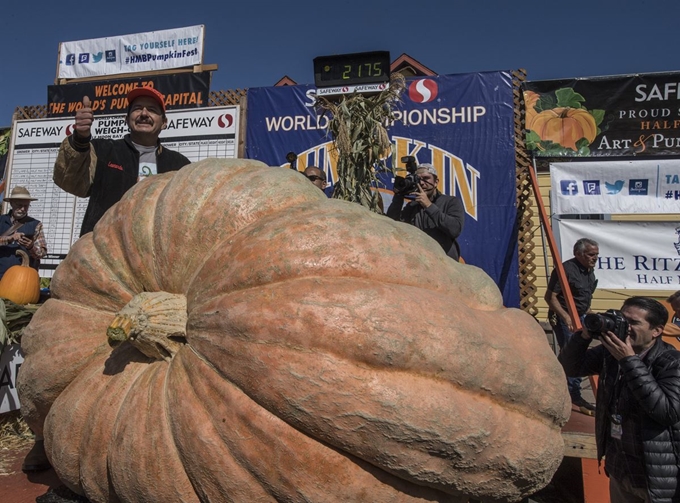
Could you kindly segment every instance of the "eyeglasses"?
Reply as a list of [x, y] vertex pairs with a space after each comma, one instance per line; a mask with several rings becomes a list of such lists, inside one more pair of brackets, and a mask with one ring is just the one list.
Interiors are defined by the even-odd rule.
[[315, 175], [305, 175], [310, 181], [314, 182], [318, 180], [326, 181], [323, 178]]

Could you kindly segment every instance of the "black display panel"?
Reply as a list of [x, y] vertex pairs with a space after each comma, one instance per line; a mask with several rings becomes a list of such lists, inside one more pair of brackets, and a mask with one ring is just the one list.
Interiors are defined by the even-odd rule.
[[390, 74], [390, 56], [389, 51], [374, 51], [369, 52], [318, 57], [313, 60], [314, 64], [315, 83], [316, 87], [327, 87], [388, 82]]

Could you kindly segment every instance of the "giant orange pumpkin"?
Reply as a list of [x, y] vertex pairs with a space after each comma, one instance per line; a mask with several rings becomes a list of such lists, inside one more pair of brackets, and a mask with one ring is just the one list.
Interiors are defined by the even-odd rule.
[[530, 128], [537, 133], [540, 138], [545, 141], [551, 141], [577, 151], [576, 142], [582, 138], [586, 138], [589, 144], [593, 141], [597, 135], [597, 126], [594, 117], [587, 110], [564, 107], [541, 111], [531, 121]]
[[536, 320], [519, 310], [503, 308], [497, 287], [482, 270], [450, 260], [436, 242], [414, 227], [374, 214], [358, 205], [327, 198], [300, 174], [250, 161], [205, 160], [173, 174], [157, 175], [138, 184], [74, 245], [52, 280], [53, 296], [34, 316], [23, 338], [26, 357], [19, 379], [23, 415], [35, 431], [44, 433], [48, 455], [62, 482], [95, 502], [301, 501], [316, 502], [458, 501], [467, 498], [517, 500], [545, 485], [560, 463], [564, 450], [560, 429], [571, 410], [563, 374]]

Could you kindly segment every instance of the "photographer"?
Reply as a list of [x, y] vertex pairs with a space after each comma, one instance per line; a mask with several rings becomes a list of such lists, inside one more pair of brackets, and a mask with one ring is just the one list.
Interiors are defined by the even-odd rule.
[[[458, 198], [442, 194], [437, 188], [438, 178], [436, 169], [430, 164], [420, 164], [415, 171], [416, 178], [415, 190], [411, 191], [409, 187], [405, 190], [400, 190], [395, 182], [394, 196], [386, 214], [394, 220], [405, 222], [417, 227], [434, 239], [440, 244], [449, 257], [458, 261], [460, 256], [460, 249], [456, 240], [462, 232], [465, 218], [465, 212], [462, 202]], [[410, 193], [415, 194], [415, 199], [402, 208], [405, 196]]]
[[[610, 311], [604, 314], [590, 314], [586, 316], [583, 331], [575, 334], [559, 357], [567, 376], [599, 375], [596, 412], [596, 434], [598, 461], [605, 457], [605, 471], [610, 479], [610, 494], [612, 503], [635, 501], [644, 502], [680, 502], [680, 487], [678, 480], [680, 473], [680, 353], [660, 338], [669, 313], [658, 301], [647, 297], [631, 297], [624, 302], [620, 312]], [[593, 337], [602, 341], [600, 346], [589, 349]], [[593, 332], [593, 327], [602, 327], [600, 333]]]

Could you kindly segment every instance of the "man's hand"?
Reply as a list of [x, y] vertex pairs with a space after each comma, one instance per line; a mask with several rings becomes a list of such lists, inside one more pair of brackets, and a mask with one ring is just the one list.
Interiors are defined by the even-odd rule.
[[415, 201], [419, 203], [423, 208], [428, 208], [432, 203], [427, 195], [424, 191], [422, 186], [419, 182], [418, 186], [418, 190], [415, 194]]
[[17, 241], [20, 245], [27, 249], [31, 249], [32, 248], [34, 243], [34, 239], [32, 239], [20, 233], [20, 237]]
[[575, 329], [575, 324], [572, 319], [571, 316], [565, 316], [567, 317], [563, 318], [565, 324], [569, 332], [574, 333]]
[[13, 234], [9, 236], [9, 239], [8, 244], [18, 243], [20, 239], [24, 236], [23, 233], [15, 232]]
[[613, 332], [609, 331], [600, 335], [600, 340], [602, 344], [617, 361], [625, 357], [635, 355], [635, 352], [631, 345], [630, 338], [627, 336], [625, 341], [623, 341], [616, 336]]
[[88, 139], [91, 135], [91, 128], [93, 121], [93, 115], [89, 98], [84, 95], [82, 102], [82, 107], [76, 112], [75, 119], [75, 131], [78, 136], [83, 139]]

